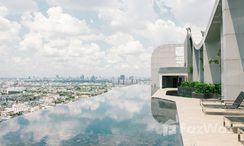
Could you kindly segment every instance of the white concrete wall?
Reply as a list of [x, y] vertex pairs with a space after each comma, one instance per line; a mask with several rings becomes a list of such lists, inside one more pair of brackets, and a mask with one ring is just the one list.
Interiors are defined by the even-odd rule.
[[177, 57], [177, 56], [176, 52], [177, 48], [181, 48], [183, 52], [184, 50], [183, 45], [179, 44], [172, 44], [168, 45], [163, 45], [155, 49], [153, 53], [152, 52], [151, 63], [151, 90], [152, 94], [158, 90], [161, 86], [161, 75], [158, 74], [159, 68], [164, 67], [183, 67], [184, 65], [184, 60], [180, 63]]
[[235, 99], [239, 93], [240, 91], [244, 91], [243, 81], [244, 71], [244, 16], [244, 0], [222, 0], [223, 23], [223, 34], [221, 42], [222, 42], [222, 51], [223, 49], [222, 58], [222, 62], [223, 66], [222, 71], [222, 79], [223, 87], [222, 94], [223, 94], [225, 98]]

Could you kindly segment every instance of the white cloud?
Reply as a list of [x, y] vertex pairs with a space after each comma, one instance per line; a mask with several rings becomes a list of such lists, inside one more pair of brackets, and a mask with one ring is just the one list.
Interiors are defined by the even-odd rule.
[[20, 43], [20, 47], [19, 49], [23, 51], [27, 50], [28, 49], [34, 50], [33, 49], [37, 50], [43, 48], [43, 41], [42, 36], [38, 33], [29, 33], [27, 34], [26, 34]]
[[32, 60], [29, 59], [31, 58], [26, 58], [16, 57], [11, 58], [13, 59], [14, 63], [22, 65], [27, 63]]
[[36, 11], [38, 10], [38, 6], [36, 2], [34, 1], [36, 0], [16, 0], [18, 1], [14, 0], [0, 0], [0, 5], [3, 5], [9, 9], [11, 14], [20, 14], [24, 12], [31, 11]]
[[19, 38], [18, 34], [20, 29], [20, 25], [18, 23], [9, 21], [8, 19], [1, 17], [0, 18], [0, 33], [1, 31], [0, 38], [0, 42], [4, 44], [10, 44], [11, 42], [18, 41], [19, 39]]
[[46, 17], [41, 13], [40, 12], [36, 12], [32, 14], [30, 13], [26, 13], [26, 14], [22, 16], [22, 24], [26, 27], [32, 32], [39, 33], [48, 37], [56, 36], [57, 37], [61, 35], [74, 35], [88, 33], [90, 32], [90, 30], [85, 21], [86, 20], [80, 20], [68, 14], [64, 13], [61, 7], [52, 7], [54, 8], [50, 8], [47, 12], [48, 16]]
[[106, 22], [110, 25], [110, 29], [114, 30], [115, 31], [119, 29], [122, 31], [129, 33], [133, 33], [134, 30], [141, 30], [145, 28], [145, 22], [148, 22], [156, 20], [158, 16], [157, 15], [153, 8], [151, 1], [147, 0], [132, 0], [134, 1], [128, 0], [123, 0], [121, 7], [115, 7], [108, 9], [98, 9], [98, 17], [102, 20]]
[[48, 4], [52, 7], [53, 6], [61, 6], [67, 9], [74, 9], [79, 10], [83, 9], [96, 10], [100, 8], [105, 9], [107, 8], [118, 7], [121, 5], [121, 2], [117, 0], [112, 0], [114, 1], [108, 0], [77, 0], [46, 0]]
[[0, 6], [0, 16], [4, 17], [5, 16], [9, 13], [7, 8], [3, 6]]
[[146, 38], [151, 41], [151, 43], [155, 46], [166, 43], [183, 43], [186, 33], [186, 31], [184, 27], [182, 27], [176, 26], [174, 22], [167, 20], [169, 21], [161, 20], [163, 19], [159, 19], [154, 22], [150, 22], [146, 24], [146, 29], [140, 32], [139, 33]]
[[[123, 33], [119, 32], [117, 33], [112, 35], [107, 38], [107, 42], [112, 45], [112, 46], [107, 53], [107, 61], [109, 65], [109, 67], [114, 67], [118, 71], [125, 73], [126, 71], [131, 73], [135, 73], [136, 70], [149, 69], [149, 60], [150, 52], [147, 52], [142, 43], [134, 38], [133, 36]], [[132, 67], [133, 69], [134, 70], [129, 71]]]
[[[0, 1], [0, 18], [0, 51], [2, 55], [0, 65], [4, 70], [0, 75], [6, 75], [13, 74], [12, 71], [16, 67], [16, 73], [23, 72], [20, 74], [33, 75], [38, 74], [48, 75], [63, 74], [68, 75], [91, 74], [95, 73], [108, 76], [122, 74], [149, 75], [150, 67], [150, 58], [152, 50], [159, 45], [170, 43], [183, 43], [185, 38], [186, 32], [185, 28], [191, 26], [195, 40], [201, 40], [200, 30], [204, 30], [205, 22], [208, 18], [210, 11], [205, 8], [210, 7], [214, 4], [211, 0], [203, 1], [198, 0], [194, 1], [190, 0], [183, 1], [175, 0], [117, 0], [113, 1], [107, 0], [102, 1], [98, 0], [89, 1], [83, 0], [78, 1], [72, 0], [47, 0], [48, 11], [44, 12], [46, 8], [41, 1], [27, 0], [22, 3], [18, 1]], [[27, 64], [21, 68], [16, 65], [17, 62]], [[6, 63], [10, 63], [14, 66], [10, 67]], [[156, 10], [155, 6], [160, 9], [161, 11]], [[201, 21], [199, 21], [199, 16], [201, 16]]]
[[126, 21], [127, 17], [126, 16], [126, 12], [122, 10], [118, 9], [101, 9], [100, 11], [99, 9], [99, 13], [98, 17], [103, 20], [106, 21], [107, 21], [111, 24], [110, 25], [114, 26], [118, 26], [122, 25], [126, 23], [128, 23], [128, 21]]
[[[80, 40], [73, 38], [70, 40], [54, 40], [50, 41], [44, 45], [43, 49], [39, 51], [43, 54], [43, 55], [54, 58], [61, 58], [57, 60], [60, 61], [60, 59], [66, 62], [67, 61], [75, 61], [82, 65], [86, 64], [87, 65], [95, 64], [99, 64], [100, 62], [104, 56], [104, 52], [101, 51], [100, 47], [96, 44], [95, 43], [83, 44], [82, 43]], [[61, 63], [63, 62], [58, 62]]]
[[21, 30], [21, 25], [19, 23], [12, 21], [8, 20], [6, 17], [9, 11], [8, 10], [6, 7], [0, 6], [0, 52], [3, 52], [10, 49], [15, 49], [20, 39], [19, 34], [20, 28]]
[[214, 3], [216, 1], [212, 0], [204, 0], [206, 1], [198, 0], [183, 0], [185, 1], [179, 0], [155, 0], [153, 1], [158, 1], [158, 4], [161, 4], [160, 8], [165, 11], [164, 7], [167, 7], [170, 12], [171, 13], [172, 13], [175, 18], [175, 20], [184, 25], [185, 23], [189, 23], [194, 24], [200, 26], [206, 26], [209, 19], [210, 14]]
[[[93, 64], [95, 63], [99, 63], [98, 61], [104, 54], [98, 45], [94, 43], [83, 43], [80, 38], [87, 38], [86, 34], [87, 34], [91, 31], [87, 24], [86, 24], [85, 20], [80, 20], [68, 14], [64, 13], [61, 7], [54, 7], [47, 10], [48, 17], [44, 16], [41, 12], [35, 12], [34, 14], [26, 13], [22, 18], [22, 23], [30, 32], [25, 35], [23, 41], [19, 44], [21, 44], [21, 50], [31, 50], [35, 49], [38, 55], [42, 55], [45, 57], [54, 57], [54, 59], [62, 60], [66, 61], [71, 60], [75, 60], [78, 58], [79, 63], [89, 63]], [[90, 37], [98, 37], [96, 36], [87, 36]]]

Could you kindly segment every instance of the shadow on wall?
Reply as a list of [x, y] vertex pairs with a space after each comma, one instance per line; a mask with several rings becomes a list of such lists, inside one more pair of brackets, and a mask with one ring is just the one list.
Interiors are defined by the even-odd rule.
[[[236, 9], [232, 9], [230, 12], [233, 23], [234, 30], [236, 34], [236, 39], [240, 54], [240, 56], [242, 67], [243, 73], [244, 71], [244, 7], [243, 9], [244, 4], [244, 0], [234, 0], [236, 1], [231, 0], [227, 0], [230, 10], [231, 8], [235, 8]], [[229, 49], [231, 49], [230, 47]]]
[[220, 47], [221, 49], [220, 39], [220, 35], [217, 40], [214, 42], [206, 42], [205, 45], [206, 49], [207, 57], [208, 60], [206, 60], [208, 65], [209, 65], [210, 72], [211, 74], [213, 84], [214, 83], [220, 83], [221, 81], [221, 66], [220, 68], [221, 63], [220, 61], [218, 62], [212, 61], [212, 62], [209, 60], [219, 60], [219, 56], [218, 55]]
[[200, 58], [199, 54], [200, 48], [199, 50], [195, 49], [194, 54], [195, 52], [195, 59], [197, 72], [197, 73], [199, 77], [199, 70], [200, 72], [199, 67], [200, 63], [199, 62], [199, 56]]
[[203, 70], [204, 72], [203, 63], [203, 47], [202, 45], [200, 49], [195, 49], [194, 51], [195, 55], [194, 53], [196, 66], [197, 76], [199, 81], [203, 81]]

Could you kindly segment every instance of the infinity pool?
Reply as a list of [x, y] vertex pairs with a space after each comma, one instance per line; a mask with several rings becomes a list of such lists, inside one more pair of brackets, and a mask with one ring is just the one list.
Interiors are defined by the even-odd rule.
[[183, 146], [181, 138], [180, 131], [175, 103], [157, 98], [150, 98], [150, 86], [146, 85], [135, 85], [121, 88], [115, 88], [111, 91], [102, 95], [90, 98], [82, 99], [78, 101], [64, 105], [59, 105], [55, 107], [39, 111], [22, 116], [0, 123], [0, 145], [13, 146], [18, 145], [35, 145], [39, 146], [48, 145], [93, 145], [118, 145], [122, 146], [127, 145], [145, 145], [176, 146]]

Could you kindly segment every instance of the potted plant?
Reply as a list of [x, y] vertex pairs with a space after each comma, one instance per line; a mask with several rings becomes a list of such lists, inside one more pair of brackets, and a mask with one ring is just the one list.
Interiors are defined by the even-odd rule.
[[214, 84], [213, 94], [214, 94], [213, 98], [217, 98], [221, 97], [221, 84]]
[[209, 84], [201, 82], [199, 82], [195, 85], [195, 89], [193, 93], [192, 92], [192, 97], [195, 98], [199, 98], [201, 99], [208, 98], [210, 97], [210, 93], [209, 95], [211, 89], [209, 88], [211, 88]]
[[183, 81], [179, 87], [178, 88], [178, 95], [185, 97], [201, 98], [219, 98], [221, 94], [221, 84], [212, 84], [208, 83], [200, 82]]
[[181, 84], [178, 88], [178, 95], [185, 97], [192, 97], [192, 92], [195, 90], [194, 87], [196, 83], [197, 82], [184, 81], [182, 82], [181, 83]]

